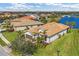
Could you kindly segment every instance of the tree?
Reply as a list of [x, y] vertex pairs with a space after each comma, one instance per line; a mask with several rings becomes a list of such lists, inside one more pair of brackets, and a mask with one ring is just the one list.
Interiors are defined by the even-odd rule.
[[77, 24], [75, 22], [71, 22], [71, 25], [74, 26]]
[[[74, 22], [67, 22], [65, 23], [71, 27], [69, 28], [72, 28], [77, 24]], [[75, 38], [75, 33], [77, 32], [73, 31], [73, 36], [75, 41], [76, 36]], [[71, 29], [70, 30], [71, 32]]]
[[47, 23], [47, 19], [44, 17], [40, 17], [40, 21], [43, 23]]
[[36, 50], [37, 49], [36, 45], [29, 41], [27, 41], [23, 38], [25, 37], [19, 37], [12, 42], [12, 47], [13, 51], [17, 52], [18, 51], [23, 55], [27, 55], [28, 54], [32, 55]]
[[66, 22], [66, 25], [69, 25], [71, 29], [72, 28], [73, 28], [74, 25], [75, 27], [76, 23], [74, 22]]
[[47, 20], [45, 19], [41, 19], [41, 22], [46, 23], [47, 23]]
[[44, 39], [44, 37], [39, 37], [35, 40], [37, 41], [36, 44], [37, 47], [40, 48], [44, 46], [42, 43], [42, 42]]
[[46, 30], [42, 31], [44, 32], [39, 32], [42, 33], [41, 38], [40, 35], [37, 39], [37, 46], [40, 47], [46, 47], [47, 45], [47, 43], [45, 41], [47, 37], [46, 32]]

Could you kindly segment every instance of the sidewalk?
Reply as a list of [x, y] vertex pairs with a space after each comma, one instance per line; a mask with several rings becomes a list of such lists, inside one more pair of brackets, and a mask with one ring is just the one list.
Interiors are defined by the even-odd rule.
[[2, 33], [0, 33], [0, 38], [9, 46], [11, 46], [11, 43], [4, 37]]
[[9, 53], [6, 52], [4, 48], [0, 45], [0, 56], [10, 56]]
[[7, 46], [4, 46], [3, 48], [5, 51], [6, 52], [11, 56], [14, 55], [10, 52], [12, 52], [12, 49]]

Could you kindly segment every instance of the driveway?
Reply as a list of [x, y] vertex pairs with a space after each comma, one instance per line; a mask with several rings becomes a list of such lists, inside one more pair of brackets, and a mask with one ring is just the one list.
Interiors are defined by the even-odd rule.
[[0, 44], [0, 56], [9, 56], [9, 55]]

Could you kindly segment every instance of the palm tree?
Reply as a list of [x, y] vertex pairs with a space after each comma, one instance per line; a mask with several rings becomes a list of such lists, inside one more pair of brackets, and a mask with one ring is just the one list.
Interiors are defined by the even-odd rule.
[[75, 22], [71, 22], [72, 29], [73, 27], [74, 26], [77, 24]]
[[69, 27], [72, 28], [77, 24], [74, 22], [66, 22], [66, 26], [67, 25], [71, 26]]
[[46, 41], [47, 35], [46, 34], [46, 30], [43, 31], [44, 38]]

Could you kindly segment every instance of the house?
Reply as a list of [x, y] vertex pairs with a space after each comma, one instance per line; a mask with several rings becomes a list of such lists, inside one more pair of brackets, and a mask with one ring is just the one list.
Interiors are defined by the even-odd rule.
[[14, 30], [17, 31], [27, 29], [31, 28], [35, 26], [39, 26], [44, 24], [40, 22], [33, 20], [36, 19], [32, 16], [25, 16], [23, 17], [14, 19], [10, 21], [11, 26], [13, 26]]
[[[25, 33], [25, 37], [28, 37], [29, 36], [33, 38], [37, 38], [38, 36], [42, 37], [40, 36], [46, 35], [46, 39], [45, 42], [48, 43], [49, 43], [59, 38], [65, 34], [67, 33], [69, 26], [59, 23], [53, 22], [49, 23], [48, 23], [38, 27], [34, 27], [30, 29]], [[44, 32], [45, 32], [45, 33], [44, 34]]]

